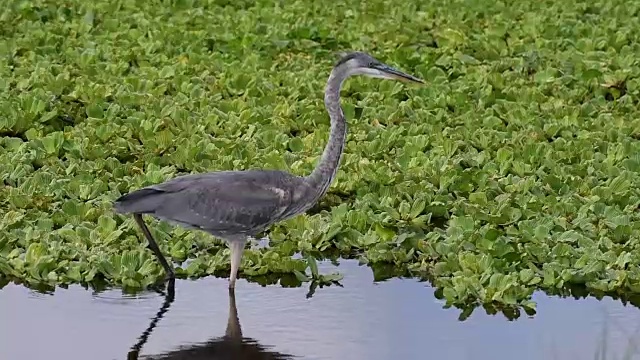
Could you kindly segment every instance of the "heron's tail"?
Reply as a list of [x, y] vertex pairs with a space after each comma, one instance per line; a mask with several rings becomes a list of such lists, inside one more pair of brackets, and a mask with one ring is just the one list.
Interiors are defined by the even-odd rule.
[[143, 188], [124, 195], [114, 201], [114, 211], [121, 214], [132, 213], [153, 213], [159, 206], [163, 196], [162, 195], [166, 192], [152, 188]]

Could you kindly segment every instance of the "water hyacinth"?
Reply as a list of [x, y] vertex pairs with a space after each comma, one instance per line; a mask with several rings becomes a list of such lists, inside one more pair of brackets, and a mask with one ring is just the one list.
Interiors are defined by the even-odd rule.
[[[355, 257], [375, 270], [390, 267], [392, 275], [428, 278], [448, 305], [490, 304], [534, 310], [531, 294], [534, 290], [557, 291], [571, 285], [601, 293], [634, 294], [640, 291], [640, 211], [640, 118], [638, 114], [638, 4], [599, 1], [593, 5], [561, 3], [489, 3], [477, 1], [340, 2], [330, 7], [307, 1], [280, 2], [264, 1], [100, 1], [94, 2], [8, 1], [0, 17], [0, 220], [0, 275], [32, 285], [107, 284], [141, 289], [162, 279], [161, 268], [130, 218], [115, 215], [110, 206], [118, 195], [183, 174], [219, 170], [261, 168], [283, 169], [300, 175], [310, 173], [327, 139], [329, 122], [322, 103], [322, 90], [337, 50], [360, 49], [429, 81], [422, 89], [363, 78], [350, 79], [343, 92], [343, 102], [350, 132], [339, 172], [327, 196], [308, 213], [271, 228], [269, 249], [246, 249], [240, 276], [264, 284], [290, 286], [315, 279], [330, 283], [340, 276], [315, 272], [315, 258]], [[153, 221], [150, 226], [164, 253], [183, 266], [178, 277], [198, 277], [229, 272], [228, 249], [208, 235]]]

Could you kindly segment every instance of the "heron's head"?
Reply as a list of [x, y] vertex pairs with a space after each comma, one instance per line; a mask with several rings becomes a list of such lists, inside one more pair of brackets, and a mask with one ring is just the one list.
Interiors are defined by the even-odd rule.
[[377, 60], [367, 53], [355, 51], [357, 52], [343, 52], [339, 54], [340, 58], [335, 65], [335, 69], [344, 71], [347, 76], [356, 75], [361, 75], [378, 78], [397, 80], [415, 83], [424, 84], [424, 81], [411, 75], [407, 74], [396, 69]]

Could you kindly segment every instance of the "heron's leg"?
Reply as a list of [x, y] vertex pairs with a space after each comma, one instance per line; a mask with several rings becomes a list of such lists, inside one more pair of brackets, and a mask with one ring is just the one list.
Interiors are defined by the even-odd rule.
[[228, 242], [231, 252], [231, 268], [229, 284], [229, 288], [235, 288], [235, 285], [237, 274], [238, 269], [241, 262], [245, 244], [247, 240], [246, 238], [238, 239], [237, 238], [232, 240]]
[[148, 246], [154, 253], [165, 270], [165, 271], [170, 279], [173, 279], [175, 276], [173, 269], [169, 265], [167, 261], [161, 252], [158, 246], [144, 222], [141, 214], [135, 213], [133, 216], [136, 222], [141, 229], [148, 241]]
[[226, 336], [232, 339], [242, 339], [242, 331], [241, 326], [239, 320], [237, 308], [236, 303], [235, 293], [235, 289], [230, 287], [229, 290], [229, 313], [227, 327], [225, 333]]

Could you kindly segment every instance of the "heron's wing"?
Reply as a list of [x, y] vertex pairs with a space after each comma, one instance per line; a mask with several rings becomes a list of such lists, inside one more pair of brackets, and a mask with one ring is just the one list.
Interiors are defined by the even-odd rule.
[[138, 212], [145, 212], [182, 225], [217, 233], [243, 233], [262, 228], [277, 219], [291, 204], [291, 195], [295, 179], [287, 173], [263, 172], [223, 172], [179, 177], [161, 184], [151, 186], [129, 194], [129, 201], [138, 203]]

